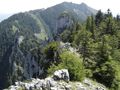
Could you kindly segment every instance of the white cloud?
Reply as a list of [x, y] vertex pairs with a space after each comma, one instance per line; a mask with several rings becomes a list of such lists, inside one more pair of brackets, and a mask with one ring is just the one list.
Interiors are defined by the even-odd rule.
[[114, 14], [118, 14], [120, 11], [120, 6], [119, 8], [120, 1], [118, 0], [108, 0], [110, 1], [106, 0], [0, 0], [0, 14], [7, 13], [15, 13], [25, 11], [32, 10], [36, 9], [45, 8], [49, 7], [62, 2], [65, 1], [76, 3], [80, 4], [82, 2], [86, 3], [87, 5], [94, 8], [98, 10], [99, 9], [100, 9], [105, 12], [109, 7]]

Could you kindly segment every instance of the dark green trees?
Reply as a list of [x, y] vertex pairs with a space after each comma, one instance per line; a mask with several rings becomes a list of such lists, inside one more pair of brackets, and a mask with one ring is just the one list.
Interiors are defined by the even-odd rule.
[[95, 23], [97, 27], [104, 18], [104, 16], [102, 12], [100, 11], [102, 10], [99, 10], [96, 15], [95, 18]]
[[[119, 58], [120, 52], [120, 23], [119, 16], [115, 17], [113, 17], [111, 12], [108, 8], [108, 10], [106, 14], [103, 13], [99, 10], [95, 17], [93, 16], [88, 17], [88, 18], [84, 24], [81, 24], [75, 23], [75, 27], [76, 26], [80, 28], [75, 28], [74, 33], [71, 33], [69, 37], [72, 37], [72, 45], [76, 47], [77, 48], [80, 55], [82, 56], [84, 64], [86, 70], [90, 71], [92, 77], [101, 83], [102, 83], [108, 87], [113, 90], [119, 90], [120, 83], [119, 78], [120, 80], [119, 73], [120, 73], [119, 71], [120, 69], [118, 64], [120, 63], [120, 56]], [[89, 75], [88, 76], [89, 78]]]

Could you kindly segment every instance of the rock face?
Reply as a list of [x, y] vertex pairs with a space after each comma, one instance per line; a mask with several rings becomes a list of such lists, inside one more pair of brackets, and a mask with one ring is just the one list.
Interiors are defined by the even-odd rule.
[[[0, 73], [0, 81], [3, 81], [1, 82], [0, 83], [0, 90], [2, 90], [2, 88], [9, 87], [7, 86], [14, 83], [14, 82], [23, 80], [28, 79], [35, 77], [37, 77], [37, 76], [39, 73], [40, 71], [42, 74], [42, 70], [40, 69], [40, 65], [38, 65], [37, 60], [35, 60], [34, 56], [30, 53], [32, 52], [27, 52], [25, 56], [25, 54], [20, 47], [19, 38], [17, 33], [16, 32], [15, 38], [12, 45], [10, 46], [9, 47], [6, 51], [6, 52], [3, 57], [5, 57], [1, 59], [3, 59], [0, 63], [0, 71], [3, 73]], [[22, 41], [21, 42], [22, 44]]]
[[64, 29], [69, 29], [67, 28], [71, 29], [73, 25], [74, 21], [73, 20], [68, 13], [69, 12], [63, 12], [63, 14], [59, 17], [57, 21], [57, 25], [56, 26], [58, 27], [56, 27], [58, 31], [57, 32], [58, 34], [63, 32]]
[[[53, 75], [53, 76], [43, 79], [40, 79], [36, 78], [38, 79], [31, 78], [33, 79], [23, 82], [19, 81], [14, 83], [16, 84], [11, 86], [7, 89], [4, 90], [108, 90], [105, 88], [106, 87], [102, 85], [97, 83], [93, 83], [93, 81], [88, 79], [86, 79], [82, 82], [70, 82], [69, 80], [69, 74], [67, 69], [60, 69], [62, 70], [55, 71]], [[59, 80], [57, 79], [56, 81], [55, 77], [59, 78]], [[66, 82], [66, 76], [67, 78], [67, 79], [69, 82]]]

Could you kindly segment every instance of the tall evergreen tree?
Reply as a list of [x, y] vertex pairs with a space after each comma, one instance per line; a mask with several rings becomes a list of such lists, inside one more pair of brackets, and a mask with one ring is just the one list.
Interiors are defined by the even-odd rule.
[[104, 18], [104, 14], [100, 11], [102, 10], [99, 10], [96, 15], [95, 18], [95, 23], [97, 27]]

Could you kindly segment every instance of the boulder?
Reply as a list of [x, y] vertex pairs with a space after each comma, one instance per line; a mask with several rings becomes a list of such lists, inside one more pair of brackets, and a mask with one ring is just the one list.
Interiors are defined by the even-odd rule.
[[72, 90], [72, 89], [71, 85], [66, 85], [65, 88], [67, 90]]
[[51, 89], [49, 90], [58, 90], [57, 87], [51, 87]]
[[82, 82], [85, 84], [90, 87], [93, 85], [90, 80], [86, 79]]
[[54, 80], [63, 80], [67, 82], [69, 82], [70, 78], [69, 79], [69, 74], [67, 69], [60, 69], [62, 70], [58, 70], [54, 72], [53, 76]]

